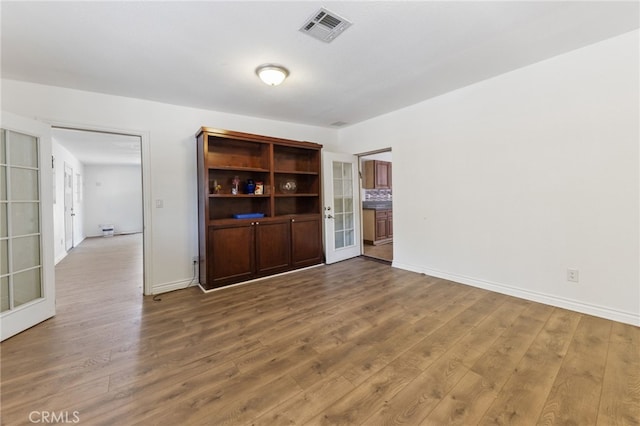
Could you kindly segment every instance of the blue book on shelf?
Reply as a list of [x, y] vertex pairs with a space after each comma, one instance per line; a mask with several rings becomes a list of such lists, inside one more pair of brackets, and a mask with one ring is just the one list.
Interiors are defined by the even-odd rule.
[[245, 219], [258, 218], [262, 218], [264, 217], [264, 213], [246, 213], [244, 214], [233, 214], [233, 217], [237, 219]]

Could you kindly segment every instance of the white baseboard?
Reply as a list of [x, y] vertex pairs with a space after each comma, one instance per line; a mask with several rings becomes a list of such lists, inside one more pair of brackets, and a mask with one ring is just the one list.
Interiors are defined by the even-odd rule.
[[189, 279], [181, 280], [153, 285], [151, 290], [151, 294], [155, 295], [172, 291], [179, 290], [199, 285], [197, 280]]
[[[64, 251], [63, 253], [58, 256], [54, 259], [54, 265], [56, 265], [61, 261], [67, 256], [69, 252], [68, 251]], [[82, 236], [79, 240], [78, 242], [74, 241], [74, 248], [78, 246], [85, 240], [85, 236]]]
[[54, 265], [56, 265], [65, 258], [68, 254], [68, 252], [64, 251], [60, 256], [56, 257], [56, 259], [54, 261]]
[[442, 271], [426, 268], [394, 261], [391, 266], [401, 269], [424, 274], [491, 291], [528, 300], [574, 311], [603, 318], [636, 326], [640, 326], [640, 315], [629, 312], [626, 312], [556, 296], [522, 289], [499, 283], [492, 282], [480, 279], [449, 273]]

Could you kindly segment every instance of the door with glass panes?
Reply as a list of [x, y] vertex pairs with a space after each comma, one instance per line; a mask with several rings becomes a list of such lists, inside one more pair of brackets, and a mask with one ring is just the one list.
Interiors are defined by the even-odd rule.
[[323, 189], [325, 244], [326, 263], [329, 264], [361, 255], [360, 218], [360, 205], [358, 167], [358, 158], [352, 155], [327, 152], [323, 150]]
[[52, 162], [50, 136], [50, 127], [42, 123], [3, 112], [0, 133], [0, 327], [1, 341], [55, 315], [55, 307], [53, 267], [52, 210]]

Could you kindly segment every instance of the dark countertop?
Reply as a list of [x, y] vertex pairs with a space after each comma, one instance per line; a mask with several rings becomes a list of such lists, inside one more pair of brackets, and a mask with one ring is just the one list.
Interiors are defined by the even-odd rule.
[[392, 201], [363, 201], [362, 204], [362, 208], [364, 209], [377, 210], [392, 210]]

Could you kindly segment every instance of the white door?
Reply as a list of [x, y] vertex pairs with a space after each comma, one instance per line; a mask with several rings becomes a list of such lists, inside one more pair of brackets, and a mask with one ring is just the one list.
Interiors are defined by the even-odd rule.
[[53, 235], [52, 161], [50, 127], [46, 124], [11, 114], [3, 111], [0, 124], [1, 139], [0, 144], [0, 340], [4, 340], [55, 315]]
[[74, 245], [73, 240], [73, 230], [74, 226], [73, 221], [73, 217], [75, 216], [73, 208], [73, 169], [65, 163], [64, 172], [64, 216], [65, 238], [65, 250], [68, 251], [72, 249]]
[[358, 158], [352, 155], [334, 153], [323, 151], [323, 195], [324, 211], [325, 249], [326, 263], [330, 264], [361, 255], [360, 218], [360, 204], [358, 166]]

